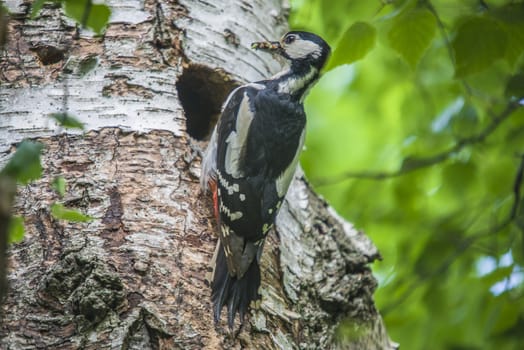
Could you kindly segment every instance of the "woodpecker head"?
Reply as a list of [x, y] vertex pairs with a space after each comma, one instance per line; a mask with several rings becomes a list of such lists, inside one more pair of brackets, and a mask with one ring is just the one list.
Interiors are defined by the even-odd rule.
[[286, 34], [278, 41], [268, 41], [252, 43], [252, 48], [261, 50], [279, 55], [290, 61], [291, 66], [314, 66], [319, 72], [326, 62], [331, 50], [329, 45], [320, 37], [312, 33], [300, 31], [291, 31]]

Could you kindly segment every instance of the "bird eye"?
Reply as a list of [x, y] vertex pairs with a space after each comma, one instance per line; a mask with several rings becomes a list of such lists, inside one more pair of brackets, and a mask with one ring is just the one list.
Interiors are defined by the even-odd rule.
[[286, 44], [290, 44], [295, 41], [296, 37], [293, 35], [289, 35], [285, 37], [284, 42]]

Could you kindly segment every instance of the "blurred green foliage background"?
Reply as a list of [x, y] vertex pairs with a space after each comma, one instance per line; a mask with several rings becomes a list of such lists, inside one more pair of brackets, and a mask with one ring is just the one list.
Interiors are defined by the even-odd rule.
[[391, 337], [405, 349], [524, 349], [524, 209], [522, 175], [524, 164], [524, 1], [435, 0], [431, 1], [401, 0], [292, 0], [291, 22], [292, 29], [312, 31], [324, 37], [335, 49], [327, 71], [307, 99], [308, 133], [302, 164], [311, 183], [346, 218], [368, 234], [379, 248], [384, 259], [373, 266], [380, 285], [376, 293], [376, 301]]

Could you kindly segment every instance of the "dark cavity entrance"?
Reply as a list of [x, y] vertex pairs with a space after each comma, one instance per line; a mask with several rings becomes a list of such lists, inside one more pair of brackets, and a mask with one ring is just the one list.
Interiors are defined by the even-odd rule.
[[218, 71], [202, 65], [191, 65], [184, 70], [176, 85], [180, 101], [185, 112], [187, 133], [192, 137], [198, 140], [202, 140], [207, 138], [218, 119], [221, 111], [221, 107], [230, 92], [240, 84], [229, 78], [224, 72]]

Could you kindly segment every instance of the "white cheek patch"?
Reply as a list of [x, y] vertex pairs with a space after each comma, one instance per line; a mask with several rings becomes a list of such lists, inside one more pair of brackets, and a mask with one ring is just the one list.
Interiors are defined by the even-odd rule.
[[285, 46], [285, 51], [291, 59], [299, 59], [304, 58], [309, 55], [311, 55], [315, 58], [320, 57], [321, 53], [321, 48], [316, 44], [310, 41], [304, 40], [297, 40], [289, 45]]

